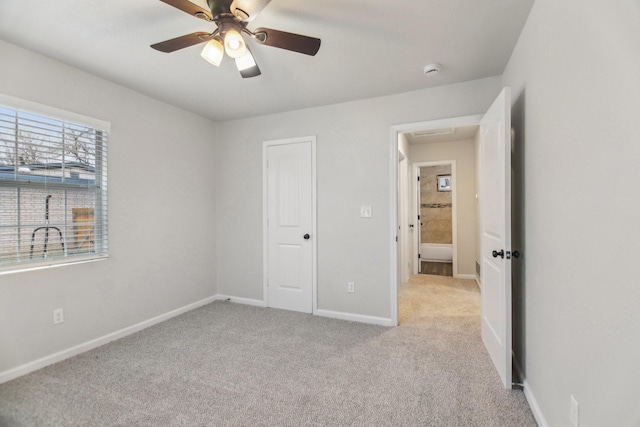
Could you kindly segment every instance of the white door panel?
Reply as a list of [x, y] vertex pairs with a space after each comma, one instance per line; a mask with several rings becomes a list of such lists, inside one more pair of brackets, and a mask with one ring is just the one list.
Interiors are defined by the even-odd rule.
[[511, 171], [510, 118], [510, 89], [505, 87], [481, 121], [480, 164], [480, 205], [482, 222], [481, 237], [482, 325], [482, 339], [505, 387], [510, 389], [512, 385], [511, 286], [511, 223], [510, 219], [511, 211], [510, 175]]
[[313, 206], [312, 145], [309, 141], [266, 146], [267, 166], [267, 248], [266, 277], [268, 292], [268, 306], [278, 308], [311, 313], [313, 303]]

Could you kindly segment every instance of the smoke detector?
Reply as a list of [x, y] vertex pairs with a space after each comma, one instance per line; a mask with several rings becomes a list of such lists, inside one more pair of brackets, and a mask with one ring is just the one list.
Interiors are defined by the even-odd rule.
[[441, 64], [437, 63], [433, 63], [433, 64], [426, 65], [424, 68], [424, 74], [427, 76], [434, 76], [440, 72], [441, 68]]

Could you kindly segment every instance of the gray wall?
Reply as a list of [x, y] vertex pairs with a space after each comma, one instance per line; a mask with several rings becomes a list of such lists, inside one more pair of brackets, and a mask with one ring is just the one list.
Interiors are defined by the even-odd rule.
[[[216, 294], [215, 217], [215, 190], [213, 171], [215, 125], [207, 120], [25, 50], [0, 41], [0, 93], [112, 122], [109, 146], [109, 220], [110, 258], [105, 261], [0, 276], [0, 372], [10, 369], [165, 313]], [[65, 309], [65, 323], [52, 325], [52, 310], [60, 307]]]
[[640, 114], [640, 3], [632, 0], [610, 2], [537, 0], [504, 75], [504, 82], [513, 88], [513, 113], [517, 139], [515, 152], [516, 190], [515, 211], [520, 229], [516, 234], [523, 256], [516, 272], [516, 338], [516, 356], [524, 366], [529, 391], [550, 426], [569, 426], [569, 395], [574, 394], [580, 405], [580, 426], [640, 426], [638, 390], [640, 351], [640, 288], [636, 270], [640, 253], [640, 204], [638, 197], [640, 145], [637, 131]]
[[[318, 304], [320, 309], [384, 318], [390, 318], [390, 276], [391, 266], [390, 243], [390, 158], [391, 152], [390, 129], [392, 125], [483, 113], [501, 90], [501, 78], [489, 78], [461, 84], [342, 104], [228, 122], [219, 123], [216, 181], [218, 232], [218, 288], [220, 293], [262, 301], [262, 141], [309, 135], [317, 135], [318, 253]], [[360, 205], [372, 205], [373, 219], [360, 219], [359, 212]], [[356, 294], [346, 294], [347, 281], [356, 282]]]

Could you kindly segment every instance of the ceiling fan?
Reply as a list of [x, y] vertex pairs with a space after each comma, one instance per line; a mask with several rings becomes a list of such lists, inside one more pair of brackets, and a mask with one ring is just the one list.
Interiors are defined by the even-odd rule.
[[276, 47], [312, 56], [316, 54], [320, 48], [321, 40], [317, 38], [266, 28], [261, 28], [251, 31], [246, 27], [271, 0], [206, 0], [210, 10], [207, 10], [188, 0], [160, 0], [163, 2], [198, 18], [215, 23], [217, 27], [212, 33], [202, 32], [193, 33], [151, 45], [155, 49], [162, 52], [168, 53], [197, 44], [207, 42], [201, 54], [203, 58], [215, 66], [219, 66], [226, 52], [228, 56], [234, 59], [238, 70], [243, 78], [255, 77], [261, 74], [260, 70], [242, 36], [243, 32], [260, 44]]

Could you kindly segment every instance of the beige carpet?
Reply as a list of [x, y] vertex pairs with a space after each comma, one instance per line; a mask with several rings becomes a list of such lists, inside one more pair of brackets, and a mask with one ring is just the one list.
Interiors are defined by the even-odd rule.
[[399, 297], [399, 325], [418, 324], [426, 322], [433, 322], [436, 317], [479, 317], [481, 313], [479, 289], [475, 281], [458, 279], [451, 277], [421, 274], [412, 276], [407, 284], [401, 286]]

